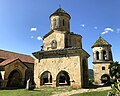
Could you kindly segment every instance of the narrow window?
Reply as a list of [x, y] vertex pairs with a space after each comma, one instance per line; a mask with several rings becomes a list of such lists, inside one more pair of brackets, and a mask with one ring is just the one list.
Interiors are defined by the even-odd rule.
[[105, 70], [105, 67], [103, 65], [102, 70]]
[[97, 50], [96, 55], [96, 60], [99, 60], [99, 52]]

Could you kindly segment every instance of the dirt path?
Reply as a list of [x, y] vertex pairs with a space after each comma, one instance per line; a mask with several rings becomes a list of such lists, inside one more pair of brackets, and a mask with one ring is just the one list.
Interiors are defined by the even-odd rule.
[[110, 90], [112, 88], [110, 87], [98, 87], [100, 88], [92, 89], [83, 89], [73, 90], [68, 92], [64, 92], [59, 94], [55, 94], [51, 96], [69, 96], [73, 94], [83, 93], [86, 92], [99, 91]]

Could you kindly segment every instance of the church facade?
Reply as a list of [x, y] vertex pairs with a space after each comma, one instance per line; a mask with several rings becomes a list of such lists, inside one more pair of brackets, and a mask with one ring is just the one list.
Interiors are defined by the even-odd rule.
[[89, 55], [82, 47], [82, 37], [81, 35], [70, 32], [70, 19], [71, 19], [70, 15], [61, 8], [58, 8], [54, 13], [50, 15], [50, 32], [47, 33], [43, 38], [43, 45], [41, 51], [34, 52], [33, 54], [35, 58], [34, 67], [34, 80], [36, 84], [37, 89], [38, 88], [42, 86], [50, 86], [55, 87], [67, 85], [70, 86], [81, 87], [79, 88], [84, 87], [88, 85], [88, 77], [89, 79], [88, 72], [88, 61]]

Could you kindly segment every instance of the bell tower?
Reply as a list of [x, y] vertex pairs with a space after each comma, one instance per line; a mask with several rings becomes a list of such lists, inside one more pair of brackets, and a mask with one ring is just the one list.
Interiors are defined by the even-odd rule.
[[[99, 37], [97, 41], [96, 41], [92, 47], [93, 55], [93, 65], [94, 75], [94, 79], [95, 83], [101, 84], [99, 83], [105, 83], [110, 79], [109, 72], [109, 66], [110, 64], [113, 60], [111, 48], [112, 46], [105, 40], [101, 37]], [[105, 79], [106, 77], [106, 81]]]
[[50, 18], [50, 29], [53, 30], [64, 31], [69, 32], [70, 30], [70, 17], [71, 19], [70, 15], [61, 8], [59, 8], [52, 14], [51, 14], [49, 18]]

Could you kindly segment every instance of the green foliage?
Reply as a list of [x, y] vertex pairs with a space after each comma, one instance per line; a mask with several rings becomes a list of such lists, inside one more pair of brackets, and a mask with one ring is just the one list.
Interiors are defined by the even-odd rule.
[[120, 75], [120, 66], [119, 62], [111, 62], [110, 67], [109, 65], [110, 72], [111, 78], [112, 76], [111, 82], [112, 80], [111, 88], [112, 86], [112, 91], [108, 92], [108, 95], [106, 96], [120, 96], [120, 81], [119, 83]]
[[109, 72], [112, 78], [116, 79], [120, 78], [120, 66], [119, 62], [115, 61], [117, 62], [111, 62], [110, 66], [109, 67], [110, 71]]

